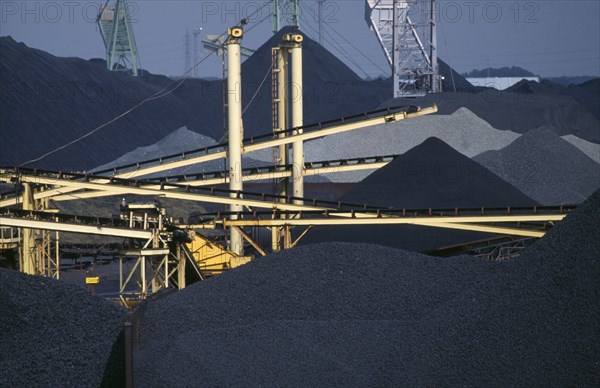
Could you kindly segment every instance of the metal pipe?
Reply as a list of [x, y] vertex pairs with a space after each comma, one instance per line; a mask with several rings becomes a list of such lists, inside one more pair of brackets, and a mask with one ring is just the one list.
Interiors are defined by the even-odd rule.
[[[278, 71], [277, 78], [277, 115], [278, 129], [283, 130], [288, 129], [288, 99], [286, 93], [287, 89], [288, 67], [288, 54], [286, 48], [280, 47], [278, 51], [277, 60], [277, 67]], [[278, 252], [281, 250], [281, 245], [282, 229], [278, 227], [271, 228], [272, 240], [272, 252]], [[286, 166], [289, 159], [288, 150], [289, 146], [286, 144], [280, 144], [278, 148], [279, 165]], [[277, 188], [277, 194], [285, 197], [287, 194], [289, 180], [287, 176], [278, 179]], [[282, 133], [277, 136], [281, 138], [286, 138], [286, 133]], [[285, 203], [285, 198], [280, 201]]]
[[430, 48], [430, 53], [432, 73], [431, 78], [431, 92], [436, 93], [441, 92], [441, 86], [438, 63], [437, 50], [437, 35], [436, 4], [436, 0], [431, 0], [430, 21], [430, 37], [431, 41]]
[[[290, 92], [294, 93], [291, 97], [292, 115], [292, 128], [298, 128], [303, 126], [303, 71], [301, 38], [291, 47], [292, 65], [292, 86]], [[293, 143], [293, 196], [302, 198], [304, 195], [304, 157], [303, 140], [298, 140]], [[303, 204], [303, 200], [294, 200], [294, 204]], [[293, 132], [294, 135], [302, 134], [302, 129]]]
[[[33, 229], [29, 228], [23, 228], [22, 235], [23, 241], [20, 258], [20, 266], [21, 272], [32, 275], [36, 275], [35, 269], [36, 267], [34, 262], [35, 258], [34, 248], [35, 250], [35, 233]], [[32, 185], [29, 183], [23, 183], [24, 190], [23, 195], [23, 210], [35, 210]]]
[[[243, 137], [241, 89], [241, 49], [239, 40], [242, 36], [241, 28], [237, 27], [229, 30], [229, 40], [227, 45], [228, 59], [227, 103], [228, 107], [228, 139], [229, 189], [233, 191], [230, 196], [235, 199], [237, 195], [235, 192], [243, 190], [242, 174], [242, 141]], [[239, 232], [234, 228], [230, 228], [230, 250], [239, 255], [243, 255], [243, 238]], [[238, 204], [233, 204], [229, 206], [231, 212], [241, 212], [244, 208]], [[237, 216], [232, 215], [230, 219], [237, 219]]]

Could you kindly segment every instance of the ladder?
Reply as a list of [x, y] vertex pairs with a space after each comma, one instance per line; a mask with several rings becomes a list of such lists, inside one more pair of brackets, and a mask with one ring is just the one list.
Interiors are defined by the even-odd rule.
[[[279, 65], [278, 56], [281, 48], [277, 47], [272, 49], [272, 86], [271, 90], [272, 104], [272, 129], [274, 134], [283, 129], [279, 122], [279, 102], [282, 96], [279, 96], [278, 89], [279, 91], [278, 75], [281, 70], [278, 66]], [[272, 161], [274, 166], [280, 165], [282, 161], [282, 157], [279, 153], [279, 147], [272, 147]]]

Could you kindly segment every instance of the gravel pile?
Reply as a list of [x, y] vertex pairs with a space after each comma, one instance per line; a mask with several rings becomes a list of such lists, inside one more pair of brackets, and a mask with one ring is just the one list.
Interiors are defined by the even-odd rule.
[[551, 131], [541, 128], [530, 131], [510, 145], [499, 151], [489, 151], [473, 158], [496, 174], [515, 186], [523, 192], [543, 205], [554, 205], [580, 203], [600, 187], [600, 166], [577, 148], [559, 137]]
[[581, 150], [582, 152], [595, 161], [600, 164], [600, 144], [596, 144], [585, 140], [573, 135], [562, 136], [562, 139], [567, 141], [573, 145]]
[[[468, 157], [472, 157], [486, 151], [502, 149], [517, 139], [520, 135], [514, 132], [497, 130], [471, 112], [466, 108], [461, 108], [449, 115], [430, 115], [390, 124], [369, 127], [362, 129], [318, 139], [305, 143], [305, 160], [312, 161], [334, 160], [349, 158], [402, 154], [425, 141], [428, 137], [437, 137]], [[330, 180], [334, 182], [359, 182], [373, 172], [373, 170], [329, 174], [325, 175]], [[270, 152], [252, 153], [252, 157], [266, 161], [270, 159]]]
[[[514, 187], [471, 159], [455, 150], [438, 138], [429, 138], [423, 143], [400, 156], [388, 165], [372, 174], [339, 199], [344, 202], [374, 205], [399, 209], [447, 208], [463, 208], [533, 206], [538, 204]], [[473, 241], [491, 237], [487, 234], [403, 225], [393, 226], [370, 226], [320, 227], [307, 235], [304, 242], [309, 243], [329, 241], [340, 241], [373, 243], [415, 251], [425, 251], [458, 243]]]
[[78, 286], [36, 276], [31, 276], [0, 268], [0, 376], [0, 387], [82, 387], [121, 386], [123, 375], [122, 337], [120, 333], [124, 326], [125, 311], [109, 302], [95, 296]]
[[521, 93], [491, 89], [476, 89], [454, 92], [448, 89], [441, 93], [427, 95], [426, 97], [413, 99], [394, 99], [384, 102], [380, 107], [396, 106], [408, 104], [425, 106], [435, 102], [439, 104], [440, 114], [450, 114], [464, 106], [498, 130], [507, 130], [523, 134], [530, 130], [541, 127], [546, 127], [561, 136], [572, 134], [591, 142], [600, 143], [600, 122], [596, 114], [592, 113], [592, 107], [600, 103], [600, 94], [589, 93], [591, 100], [588, 104], [576, 99], [579, 95], [574, 97], [565, 93], [548, 93], [547, 88], [542, 87], [542, 92]]
[[304, 386], [308, 385], [387, 386], [400, 384], [410, 386], [597, 386], [600, 382], [600, 326], [599, 239], [600, 193], [596, 195], [515, 261], [491, 262], [469, 257], [443, 259], [367, 244], [328, 243], [302, 247], [266, 257], [148, 305], [142, 329], [142, 345], [135, 358], [135, 383], [145, 387], [218, 385], [223, 386]]

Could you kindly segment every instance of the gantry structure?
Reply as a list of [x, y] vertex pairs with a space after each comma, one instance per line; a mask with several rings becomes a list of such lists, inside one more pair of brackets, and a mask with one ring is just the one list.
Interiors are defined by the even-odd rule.
[[[308, 125], [303, 123], [303, 100], [288, 86], [293, 83], [302, 89], [302, 34], [287, 33], [278, 47], [273, 48], [272, 127], [262, 136], [244, 137], [241, 100], [241, 41], [245, 33], [240, 25], [229, 29], [227, 42], [227, 109], [228, 137], [226, 142], [213, 146], [116, 167], [89, 174], [21, 168], [0, 168], [0, 182], [13, 184], [18, 189], [0, 197], [0, 249], [19, 249], [19, 269], [24, 272], [58, 278], [60, 274], [59, 232], [67, 232], [120, 237], [130, 242], [118, 252], [121, 265], [119, 299], [126, 305], [131, 298], [139, 299], [166, 288], [183, 288], [191, 281], [202, 279], [245, 264], [257, 256], [295, 247], [312, 229], [325, 225], [394, 225], [405, 224], [448, 229], [475, 231], [497, 234], [503, 243], [541, 237], [555, 223], [563, 219], [571, 207], [479, 209], [391, 209], [304, 198], [304, 178], [313, 175], [381, 168], [392, 160], [395, 155], [305, 163], [303, 146], [305, 141], [378, 125], [387, 125], [437, 112], [437, 105], [425, 107], [411, 106], [395, 107]], [[177, 223], [158, 203], [122, 203], [120, 216], [106, 219], [62, 214], [52, 208], [51, 203], [109, 196], [184, 200], [225, 206], [224, 211], [199, 217], [194, 224]], [[174, 168], [191, 166], [220, 159], [227, 160], [227, 171], [175, 176], [154, 177]], [[243, 167], [242, 154], [269, 149], [273, 150], [274, 162], [271, 166], [247, 169]], [[244, 190], [244, 184], [251, 181], [276, 182], [275, 194], [256, 193]], [[254, 236], [256, 228], [266, 228], [271, 236], [269, 249]], [[122, 262], [126, 257], [135, 259], [133, 267], [124, 272]], [[210, 232], [221, 231], [222, 242], [214, 240]], [[133, 283], [137, 287], [134, 292], [129, 286]]]
[[394, 97], [418, 97], [430, 93], [436, 93], [441, 91], [441, 78], [439, 72], [437, 53], [436, 0], [365, 0], [366, 11], [365, 16], [367, 24], [374, 32], [381, 46], [392, 71]]
[[133, 30], [131, 18], [129, 13], [130, 8], [126, 0], [117, 0], [111, 5], [111, 0], [107, 0], [105, 4], [100, 9], [97, 18], [97, 23], [105, 46], [107, 69], [113, 71], [125, 71], [129, 72], [134, 76], [138, 76], [140, 70], [137, 46]]

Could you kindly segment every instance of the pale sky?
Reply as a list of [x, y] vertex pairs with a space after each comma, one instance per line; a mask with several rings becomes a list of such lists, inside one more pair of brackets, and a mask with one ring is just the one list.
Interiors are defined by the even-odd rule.
[[[584, 75], [600, 76], [600, 0], [539, 0], [535, 1], [499, 0], [460, 1], [440, 0], [438, 4], [438, 55], [460, 72], [489, 67], [519, 66], [546, 77]], [[133, 0], [129, 2], [142, 66], [154, 73], [176, 76], [184, 73], [184, 37], [187, 28], [202, 27], [202, 33], [219, 34], [262, 6], [266, 1]], [[72, 56], [84, 58], [104, 57], [104, 48], [95, 20], [97, 9], [106, 1], [56, 1], [0, 0], [0, 36], [10, 35], [16, 40], [59, 56]], [[327, 0], [325, 4], [325, 46], [362, 76], [374, 77], [390, 71], [373, 32], [369, 30], [364, 18], [364, 0]], [[251, 19], [243, 44], [250, 48], [258, 48], [270, 35], [272, 29], [267, 7]], [[314, 0], [299, 0], [302, 4], [301, 30], [317, 41]], [[201, 76], [221, 76], [221, 61], [214, 56], [202, 64], [200, 70]], [[344, 41], [340, 35], [353, 44], [355, 48]], [[253, 27], [260, 19], [265, 21]]]

